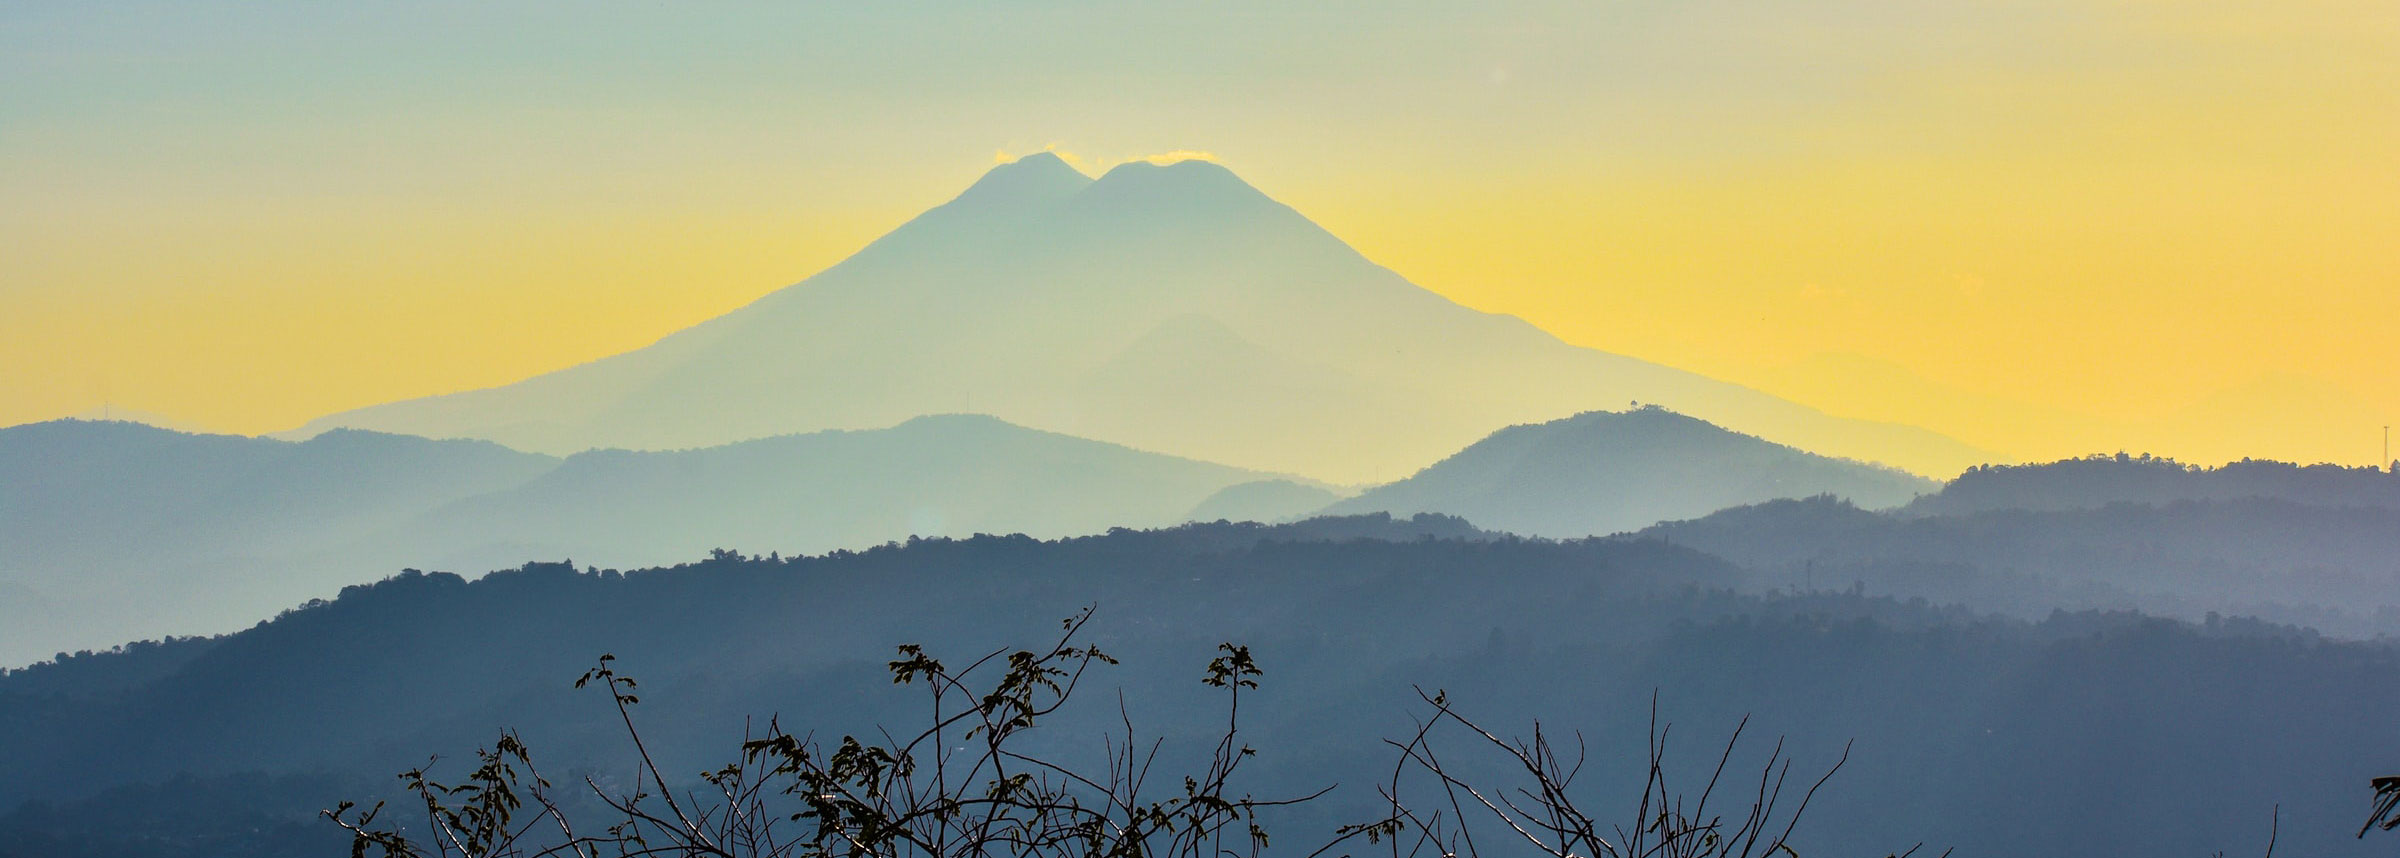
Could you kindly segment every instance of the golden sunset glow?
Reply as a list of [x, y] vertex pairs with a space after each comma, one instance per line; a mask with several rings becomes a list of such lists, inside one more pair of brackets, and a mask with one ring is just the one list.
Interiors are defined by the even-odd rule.
[[[763, 10], [739, 27], [653, 20], [629, 6], [570, 21], [462, 8], [449, 23], [480, 34], [445, 43], [370, 11], [308, 12], [304, 39], [257, 30], [248, 12], [182, 10], [135, 22], [77, 8], [12, 16], [0, 32], [0, 425], [124, 407], [240, 434], [284, 430], [336, 409], [498, 384], [635, 348], [807, 277], [966, 186], [995, 159], [1051, 148], [1088, 173], [1131, 159], [1214, 159], [1412, 281], [1474, 308], [1519, 315], [1567, 340], [1748, 384], [1841, 415], [1916, 424], [2015, 459], [2128, 449], [2210, 462], [2249, 456], [2369, 464], [2400, 405], [2400, 10], [2383, 2], [2026, 2], [1915, 9], [1859, 3], [1757, 10], [1735, 3], [1509, 7], [1391, 22], [1374, 9], [1235, 8], [1166, 14], [1041, 9], [819, 20]], [[977, 41], [993, 26], [1049, 34], [1035, 57]]]

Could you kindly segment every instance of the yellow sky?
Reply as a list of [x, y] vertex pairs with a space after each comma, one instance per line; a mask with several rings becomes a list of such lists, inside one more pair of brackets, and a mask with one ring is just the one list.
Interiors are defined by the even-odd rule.
[[2247, 455], [2367, 463], [2400, 406], [2400, 10], [2384, 2], [1989, 2], [1922, 8], [1862, 2], [1777, 5], [1707, 2], [1426, 7], [1396, 19], [1378, 7], [1227, 5], [1214, 13], [1034, 4], [1010, 12], [731, 10], [711, 24], [661, 20], [632, 3], [565, 18], [543, 8], [463, 4], [419, 20], [292, 4], [202, 5], [136, 21], [94, 10], [49, 10], [0, 25], [0, 425], [117, 405], [237, 433], [281, 430], [336, 409], [506, 382], [638, 346], [807, 276], [966, 185], [1001, 151], [1062, 147], [1093, 163], [1199, 148], [1414, 281], [1476, 308], [1519, 314], [1568, 340], [1752, 384], [1843, 414], [1913, 422], [2021, 459], [2130, 448], [2210, 462]]

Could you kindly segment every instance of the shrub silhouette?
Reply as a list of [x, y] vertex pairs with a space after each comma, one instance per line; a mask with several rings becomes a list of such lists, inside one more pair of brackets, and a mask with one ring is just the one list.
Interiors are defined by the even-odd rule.
[[[640, 768], [629, 792], [583, 778], [582, 789], [601, 811], [595, 821], [541, 774], [524, 742], [512, 731], [476, 753], [476, 767], [457, 783], [437, 781], [426, 767], [402, 773], [404, 787], [423, 807], [423, 833], [412, 837], [380, 803], [365, 808], [348, 801], [322, 814], [351, 835], [353, 858], [481, 858], [639, 856], [762, 858], [1260, 858], [1271, 842], [1261, 813], [1311, 802], [1333, 790], [1260, 799], [1236, 788], [1239, 771], [1256, 750], [1241, 742], [1241, 699], [1265, 673], [1246, 646], [1224, 642], [1206, 666], [1201, 682], [1224, 693], [1224, 723], [1199, 769], [1168, 779], [1153, 771], [1163, 739], [1140, 740], [1127, 716], [1122, 734], [1104, 739], [1104, 764], [1084, 771], [1021, 751], [1022, 739], [1070, 701], [1089, 671], [1117, 660], [1078, 639], [1093, 613], [1089, 608], [1061, 622], [1060, 633], [1044, 648], [991, 652], [955, 669], [912, 643], [887, 664], [894, 683], [925, 688], [929, 717], [916, 733], [824, 741], [771, 720], [764, 736], [744, 738], [737, 760], [702, 776], [706, 788], [678, 791], [644, 745], [635, 717], [639, 685], [606, 654], [574, 684], [608, 691]], [[1569, 793], [1582, 767], [1581, 750], [1565, 755], [1538, 723], [1529, 740], [1507, 740], [1458, 711], [1445, 693], [1418, 691], [1430, 711], [1405, 740], [1386, 740], [1398, 753], [1390, 779], [1377, 787], [1383, 817], [1338, 826], [1300, 856], [1321, 858], [1363, 846], [1399, 858], [1460, 858], [1533, 852], [1555, 858], [1756, 858], [1799, 854], [1788, 842], [1814, 794], [1843, 766], [1840, 760], [1816, 778], [1789, 811], [1779, 809], [1792, 766], [1778, 739], [1741, 811], [1709, 813], [1747, 720], [1735, 730], [1703, 790], [1692, 799], [1670, 790], [1664, 761], [1668, 728], [1658, 722], [1653, 696], [1649, 772], [1629, 823], [1607, 825], [1580, 809]], [[1514, 781], [1474, 784], [1443, 758], [1445, 736], [1462, 732], [1469, 752], [1492, 754]], [[1476, 841], [1477, 831], [1495, 826], [1507, 845]]]

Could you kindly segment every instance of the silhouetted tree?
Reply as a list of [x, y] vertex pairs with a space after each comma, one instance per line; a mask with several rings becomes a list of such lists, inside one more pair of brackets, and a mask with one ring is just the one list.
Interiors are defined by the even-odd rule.
[[[1418, 834], [1405, 855], [1474, 858], [1494, 844], [1477, 845], [1475, 819], [1498, 828], [1498, 837], [1511, 848], [1497, 854], [1521, 854], [1525, 846], [1551, 858], [1757, 858], [1798, 854], [1788, 841], [1817, 791], [1848, 761], [1848, 745], [1836, 763], [1816, 778], [1787, 815], [1777, 816], [1792, 765], [1779, 737], [1759, 773], [1747, 810], [1711, 814], [1710, 809], [1749, 719], [1738, 724], [1699, 795], [1690, 799], [1670, 787], [1665, 757], [1670, 726], [1660, 724], [1653, 694], [1644, 789], [1630, 820], [1608, 824], [1584, 812], [1570, 796], [1586, 759], [1580, 736], [1572, 753], [1565, 756], [1538, 722], [1528, 740], [1505, 739], [1458, 712], [1443, 692], [1417, 694], [1433, 711], [1406, 742], [1393, 742], [1401, 757], [1390, 781], [1379, 789], [1392, 811], [1393, 830], [1412, 829]], [[1479, 785], [1457, 774], [1437, 750], [1435, 737], [1445, 728], [1466, 733], [1468, 747], [1497, 753], [1516, 782]], [[1431, 785], [1410, 784], [1410, 774], [1430, 778]]]
[[[929, 722], [912, 734], [822, 741], [771, 721], [764, 737], [744, 738], [738, 760], [703, 776], [706, 788], [678, 791], [647, 749], [633, 714], [639, 685], [606, 654], [575, 685], [607, 690], [639, 763], [629, 792], [584, 778], [582, 788], [605, 811], [597, 823], [571, 809], [568, 796], [541, 774], [521, 738], [505, 731], [461, 782], [445, 784], [420, 767], [399, 776], [423, 809], [422, 831], [414, 835], [390, 819], [382, 802], [363, 809], [349, 801], [322, 813], [351, 836], [353, 858], [519, 858], [629, 856], [756, 858], [1258, 858], [1271, 841], [1260, 812], [1310, 802], [1332, 790], [1264, 800], [1236, 790], [1236, 774], [1255, 751], [1240, 740], [1243, 691], [1256, 688], [1263, 671], [1246, 646], [1222, 643], [1201, 680], [1224, 693], [1226, 720], [1199, 768], [1155, 790], [1153, 770], [1164, 740], [1141, 741], [1121, 707], [1122, 734], [1106, 739], [1103, 766], [1086, 771], [1020, 751], [1020, 739], [1067, 704], [1090, 669], [1116, 659], [1077, 640], [1092, 611], [1085, 609], [1046, 648], [991, 652], [955, 670], [916, 645], [902, 645], [887, 666], [895, 683], [920, 685], [928, 692]], [[1538, 724], [1530, 741], [1506, 741], [1457, 712], [1444, 693], [1420, 694], [1433, 711], [1398, 749], [1398, 764], [1379, 792], [1389, 813], [1376, 820], [1339, 826], [1305, 855], [1318, 858], [1352, 843], [1379, 844], [1395, 858], [1479, 856], [1475, 819], [1490, 819], [1551, 858], [1753, 858], [1796, 853], [1787, 843], [1810, 799], [1842, 764], [1823, 772], [1788, 813], [1778, 810], [1791, 767], [1778, 739], [1743, 812], [1711, 815], [1709, 808], [1742, 730], [1737, 728], [1706, 787], [1692, 802], [1669, 789], [1664, 761], [1666, 731], [1653, 716], [1646, 787], [1629, 823], [1603, 827], [1569, 796], [1582, 756], [1563, 760]], [[1444, 728], [1464, 729], [1477, 747], [1496, 751], [1523, 771], [1527, 785], [1476, 786], [1445, 762], [1437, 745]]]

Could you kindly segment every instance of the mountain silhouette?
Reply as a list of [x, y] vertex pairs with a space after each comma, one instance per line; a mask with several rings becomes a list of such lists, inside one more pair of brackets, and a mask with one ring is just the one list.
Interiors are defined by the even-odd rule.
[[1205, 499], [1188, 514], [1189, 521], [1210, 522], [1221, 520], [1273, 523], [1298, 519], [1339, 500], [1341, 496], [1328, 489], [1285, 479], [1255, 481], [1227, 487]]
[[[145, 637], [220, 632], [408, 566], [480, 573], [537, 558], [624, 567], [691, 561], [719, 548], [755, 553], [819, 553], [923, 536], [1020, 533], [1049, 537], [1179, 523], [1231, 486], [1276, 481], [1278, 476], [1018, 427], [985, 416], [940, 414], [881, 429], [782, 436], [705, 449], [658, 452], [592, 451], [561, 460], [480, 441], [443, 441], [357, 430], [333, 430], [304, 442], [183, 433], [130, 423], [59, 421], [0, 429], [0, 588], [0, 666]], [[1321, 495], [1298, 511], [1272, 496], [1227, 509], [1266, 519], [1323, 505], [1331, 495]]]
[[1272, 475], [1019, 427], [980, 414], [921, 417], [887, 429], [780, 436], [707, 449], [665, 452], [595, 451], [571, 456], [556, 470], [509, 490], [467, 499], [428, 513], [384, 538], [391, 551], [410, 549], [443, 568], [481, 570], [514, 566], [529, 558], [572, 558], [582, 563], [625, 568], [690, 561], [718, 548], [797, 554], [861, 548], [896, 540], [989, 533], [1056, 537], [1100, 532], [1113, 526], [1152, 527], [1180, 523], [1194, 507], [1229, 486], [1259, 481]]
[[1754, 570], [1758, 586], [1800, 589], [1863, 586], [1875, 592], [1959, 603], [2036, 618], [2058, 609], [2129, 609], [2199, 621], [2214, 613], [2303, 625], [2331, 634], [2364, 639], [2400, 635], [2400, 600], [2389, 584], [2400, 577], [2400, 507], [2324, 506], [2286, 498], [2251, 496], [2232, 499], [2174, 500], [2158, 504], [2125, 502], [2075, 509], [1991, 509], [1932, 515], [1913, 507], [1875, 512], [1829, 497], [1769, 501], [1648, 528], [1630, 538], [1660, 540], [1709, 552]]
[[1506, 428], [1413, 476], [1328, 506], [1326, 512], [1346, 514], [1380, 511], [1402, 514], [1430, 511], [1460, 516], [1479, 526], [1522, 534], [1569, 538], [1626, 531], [1669, 520], [1701, 516], [1723, 508], [1773, 499], [1834, 494], [1871, 507], [1897, 506], [1938, 487], [1933, 482], [1885, 467], [1824, 457], [1724, 429], [1705, 421], [1652, 406], [1621, 412], [1592, 412], [1546, 423]]
[[973, 411], [1016, 424], [1194, 458], [1345, 483], [1393, 480], [1506, 424], [1543, 421], [1626, 400], [1653, 402], [1799, 447], [1947, 475], [1992, 457], [1918, 428], [1840, 419], [1739, 386], [1624, 356], [1569, 345], [1515, 317], [1477, 312], [1413, 285], [1212, 162], [1126, 163], [1093, 180], [1046, 153], [998, 166], [952, 201], [921, 214], [833, 267], [742, 308], [633, 351], [500, 387], [391, 403], [323, 417], [294, 432], [297, 437], [344, 426], [438, 437], [474, 437], [559, 455], [597, 447], [676, 450], [814, 430], [887, 426], [924, 414]]
[[2162, 458], [2116, 454], [2036, 464], [1971, 468], [1937, 492], [1912, 502], [1905, 511], [1925, 515], [1958, 514], [1997, 510], [2066, 510], [2096, 508], [2118, 503], [2159, 505], [2182, 501], [2270, 498], [2323, 507], [2373, 507], [2400, 509], [2400, 476], [2386, 469], [2319, 464], [2305, 466], [2285, 462], [2245, 459], [2209, 469]]
[[[75, 558], [114, 565], [190, 550], [268, 551], [334, 545], [452, 500], [513, 486], [557, 466], [558, 460], [479, 441], [443, 441], [356, 430], [333, 431], [300, 443], [227, 435], [193, 434], [128, 422], [61, 420], [0, 429], [0, 483], [10, 487], [0, 501], [0, 568], [35, 568]], [[19, 579], [36, 587], [73, 582], [54, 577]]]
[[224, 630], [339, 587], [391, 571], [330, 568], [291, 563], [290, 559], [330, 552], [459, 498], [513, 486], [556, 467], [558, 460], [479, 441], [443, 441], [355, 430], [328, 432], [302, 443], [234, 436], [184, 433], [130, 422], [65, 420], [0, 428], [0, 557], [0, 643], [0, 663], [21, 663], [65, 649], [111, 644], [139, 637]]

